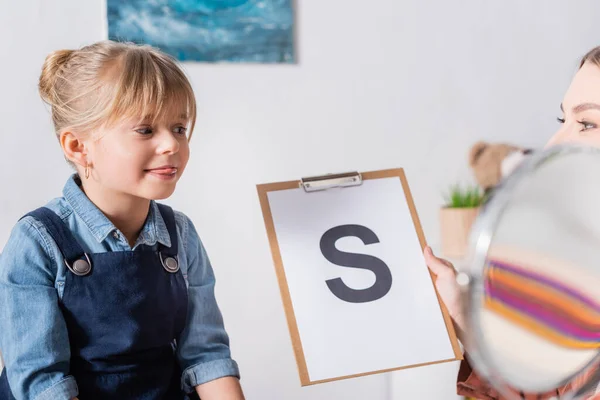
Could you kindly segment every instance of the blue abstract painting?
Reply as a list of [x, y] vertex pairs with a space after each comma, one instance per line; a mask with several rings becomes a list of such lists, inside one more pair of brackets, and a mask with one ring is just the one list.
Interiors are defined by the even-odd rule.
[[294, 63], [294, 14], [291, 0], [107, 0], [108, 37], [112, 40], [149, 44], [158, 48], [182, 61], [218, 62], [281, 63]]

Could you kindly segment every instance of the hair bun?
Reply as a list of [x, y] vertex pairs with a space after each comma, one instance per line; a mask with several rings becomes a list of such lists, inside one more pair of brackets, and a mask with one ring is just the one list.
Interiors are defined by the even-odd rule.
[[74, 52], [74, 50], [58, 50], [49, 54], [46, 58], [44, 62], [39, 80], [39, 86], [38, 86], [40, 95], [45, 102], [51, 105], [55, 103], [56, 95], [56, 86], [61, 69], [69, 60]]

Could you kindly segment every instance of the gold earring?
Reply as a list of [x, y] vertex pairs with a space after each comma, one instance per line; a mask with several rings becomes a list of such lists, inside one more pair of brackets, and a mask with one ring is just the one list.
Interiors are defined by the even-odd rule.
[[89, 179], [89, 164], [86, 164], [85, 171], [85, 178], [88, 179]]

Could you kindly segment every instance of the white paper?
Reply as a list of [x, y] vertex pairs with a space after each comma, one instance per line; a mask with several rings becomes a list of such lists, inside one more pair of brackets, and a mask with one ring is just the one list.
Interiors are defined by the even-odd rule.
[[[294, 189], [269, 192], [268, 197], [301, 342], [311, 382], [455, 358], [454, 353], [422, 252], [400, 179], [395, 177], [363, 181], [362, 186], [308, 193], [301, 189]], [[342, 300], [332, 293], [326, 283], [328, 279], [341, 278], [345, 285], [356, 290], [368, 288], [375, 282], [375, 274], [369, 270], [336, 265], [327, 260], [321, 251], [320, 242], [324, 233], [333, 227], [348, 224], [364, 226], [374, 232], [380, 242], [366, 245], [357, 237], [341, 237], [335, 246], [340, 251], [370, 255], [378, 258], [386, 264], [392, 276], [391, 288], [384, 297], [374, 301], [355, 303]]]

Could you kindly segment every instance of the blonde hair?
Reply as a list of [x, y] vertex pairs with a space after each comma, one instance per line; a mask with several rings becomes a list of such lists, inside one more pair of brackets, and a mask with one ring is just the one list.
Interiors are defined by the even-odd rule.
[[586, 53], [582, 58], [579, 65], [580, 69], [586, 62], [591, 62], [595, 64], [600, 67], [600, 46], [597, 46]]
[[130, 117], [143, 119], [149, 117], [155, 120], [170, 116], [175, 112], [177, 119], [183, 113], [189, 121], [189, 141], [194, 128], [196, 117], [196, 105], [194, 93], [190, 83], [184, 73], [173, 58], [157, 49], [147, 45], [110, 41], [103, 41], [75, 50], [61, 50], [53, 52], [46, 57], [39, 80], [39, 92], [41, 97], [51, 108], [52, 119], [57, 137], [64, 131], [70, 130], [84, 136], [103, 126], [109, 126], [120, 119]]

